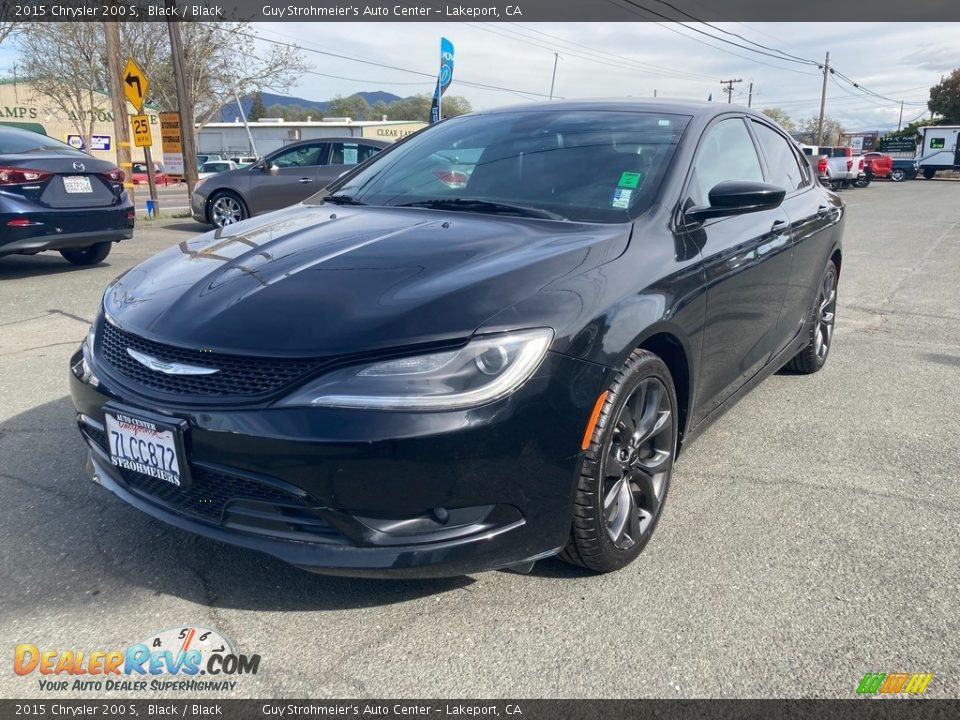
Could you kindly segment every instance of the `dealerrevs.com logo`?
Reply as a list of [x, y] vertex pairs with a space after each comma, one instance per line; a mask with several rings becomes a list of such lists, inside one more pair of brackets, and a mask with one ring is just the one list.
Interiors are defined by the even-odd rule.
[[237, 676], [257, 675], [261, 658], [259, 654], [248, 655], [237, 653], [232, 642], [217, 631], [199, 626], [187, 626], [164, 630], [124, 649], [109, 649], [59, 650], [42, 648], [30, 643], [20, 643], [15, 647], [13, 669], [17, 675], [36, 678], [40, 691], [107, 691], [130, 692], [183, 691], [234, 691], [238, 683]]

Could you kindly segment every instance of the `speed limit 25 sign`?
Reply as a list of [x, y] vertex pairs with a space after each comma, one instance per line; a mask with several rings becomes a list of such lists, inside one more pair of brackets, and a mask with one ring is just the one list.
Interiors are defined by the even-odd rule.
[[152, 145], [152, 136], [148, 114], [139, 114], [131, 117], [135, 146], [140, 147], [148, 147]]

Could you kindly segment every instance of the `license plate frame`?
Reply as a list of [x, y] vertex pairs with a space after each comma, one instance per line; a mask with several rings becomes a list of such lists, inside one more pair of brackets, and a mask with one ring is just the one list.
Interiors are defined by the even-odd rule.
[[64, 190], [67, 194], [93, 194], [93, 187], [90, 177], [85, 175], [73, 175], [71, 176], [63, 176], [62, 179]]
[[[190, 475], [186, 447], [186, 435], [190, 426], [185, 420], [112, 403], [104, 406], [104, 426], [107, 438], [109, 459], [114, 466], [169, 483], [173, 487], [182, 489], [190, 485]], [[142, 435], [139, 439], [148, 444], [152, 439], [155, 447], [155, 461], [150, 459], [147, 449], [147, 463], [138, 455], [144, 448], [138, 442], [135, 448], [121, 438]], [[160, 463], [160, 448], [173, 452], [172, 462], [166, 452]], [[119, 454], [119, 450], [126, 451], [124, 455]], [[121, 439], [118, 444], [117, 432]]]

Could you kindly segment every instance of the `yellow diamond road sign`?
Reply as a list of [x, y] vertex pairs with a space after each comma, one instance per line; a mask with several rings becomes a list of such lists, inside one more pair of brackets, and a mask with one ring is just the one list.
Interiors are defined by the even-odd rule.
[[146, 95], [148, 90], [149, 82], [143, 70], [132, 58], [128, 58], [127, 62], [122, 74], [121, 80], [126, 97], [133, 106], [140, 112]]

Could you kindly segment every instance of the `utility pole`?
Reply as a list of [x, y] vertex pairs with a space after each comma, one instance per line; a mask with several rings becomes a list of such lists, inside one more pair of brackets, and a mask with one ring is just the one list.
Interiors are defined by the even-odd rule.
[[903, 113], [904, 102], [905, 101], [901, 100], [900, 107], [900, 113], [898, 123], [898, 132], [901, 130]]
[[732, 102], [732, 98], [733, 86], [744, 81], [741, 79], [728, 79], [730, 80], [720, 81], [721, 86], [725, 87], [723, 91], [727, 93], [728, 97], [728, 104]]
[[829, 52], [827, 50], [823, 67], [823, 77], [821, 101], [819, 119], [817, 129], [817, 145], [822, 144], [823, 134], [823, 129], [825, 117], [825, 103], [826, 99], [828, 75], [830, 71], [829, 64]]
[[[188, 196], [192, 196], [193, 191], [197, 181], [197, 157], [194, 133], [195, 133], [193, 111], [189, 98], [188, 85], [183, 63], [183, 51], [182, 40], [179, 23], [168, 19], [167, 24], [170, 41], [178, 108], [181, 130], [181, 139], [183, 155], [184, 173], [187, 184]], [[165, 0], [165, 5], [168, 9], [177, 7], [175, 0]], [[171, 10], [171, 17], [175, 13]]]
[[132, 180], [132, 164], [128, 118], [125, 95], [123, 90], [119, 32], [119, 24], [115, 22], [104, 22], [105, 42], [108, 65], [109, 88], [114, 122], [114, 133], [116, 144], [117, 165], [124, 173], [124, 186], [133, 202], [134, 200], [134, 188]]
[[752, 107], [753, 84], [752, 80], [749, 84], [748, 99], [748, 108]]
[[558, 53], [554, 53], [555, 58], [553, 66], [553, 71], [550, 90], [549, 100], [552, 101], [554, 93], [556, 75], [559, 56]]
[[255, 156], [259, 157], [244, 109], [241, 101], [236, 83], [234, 82], [235, 97], [241, 119], [245, 127], [248, 138], [251, 154]]

